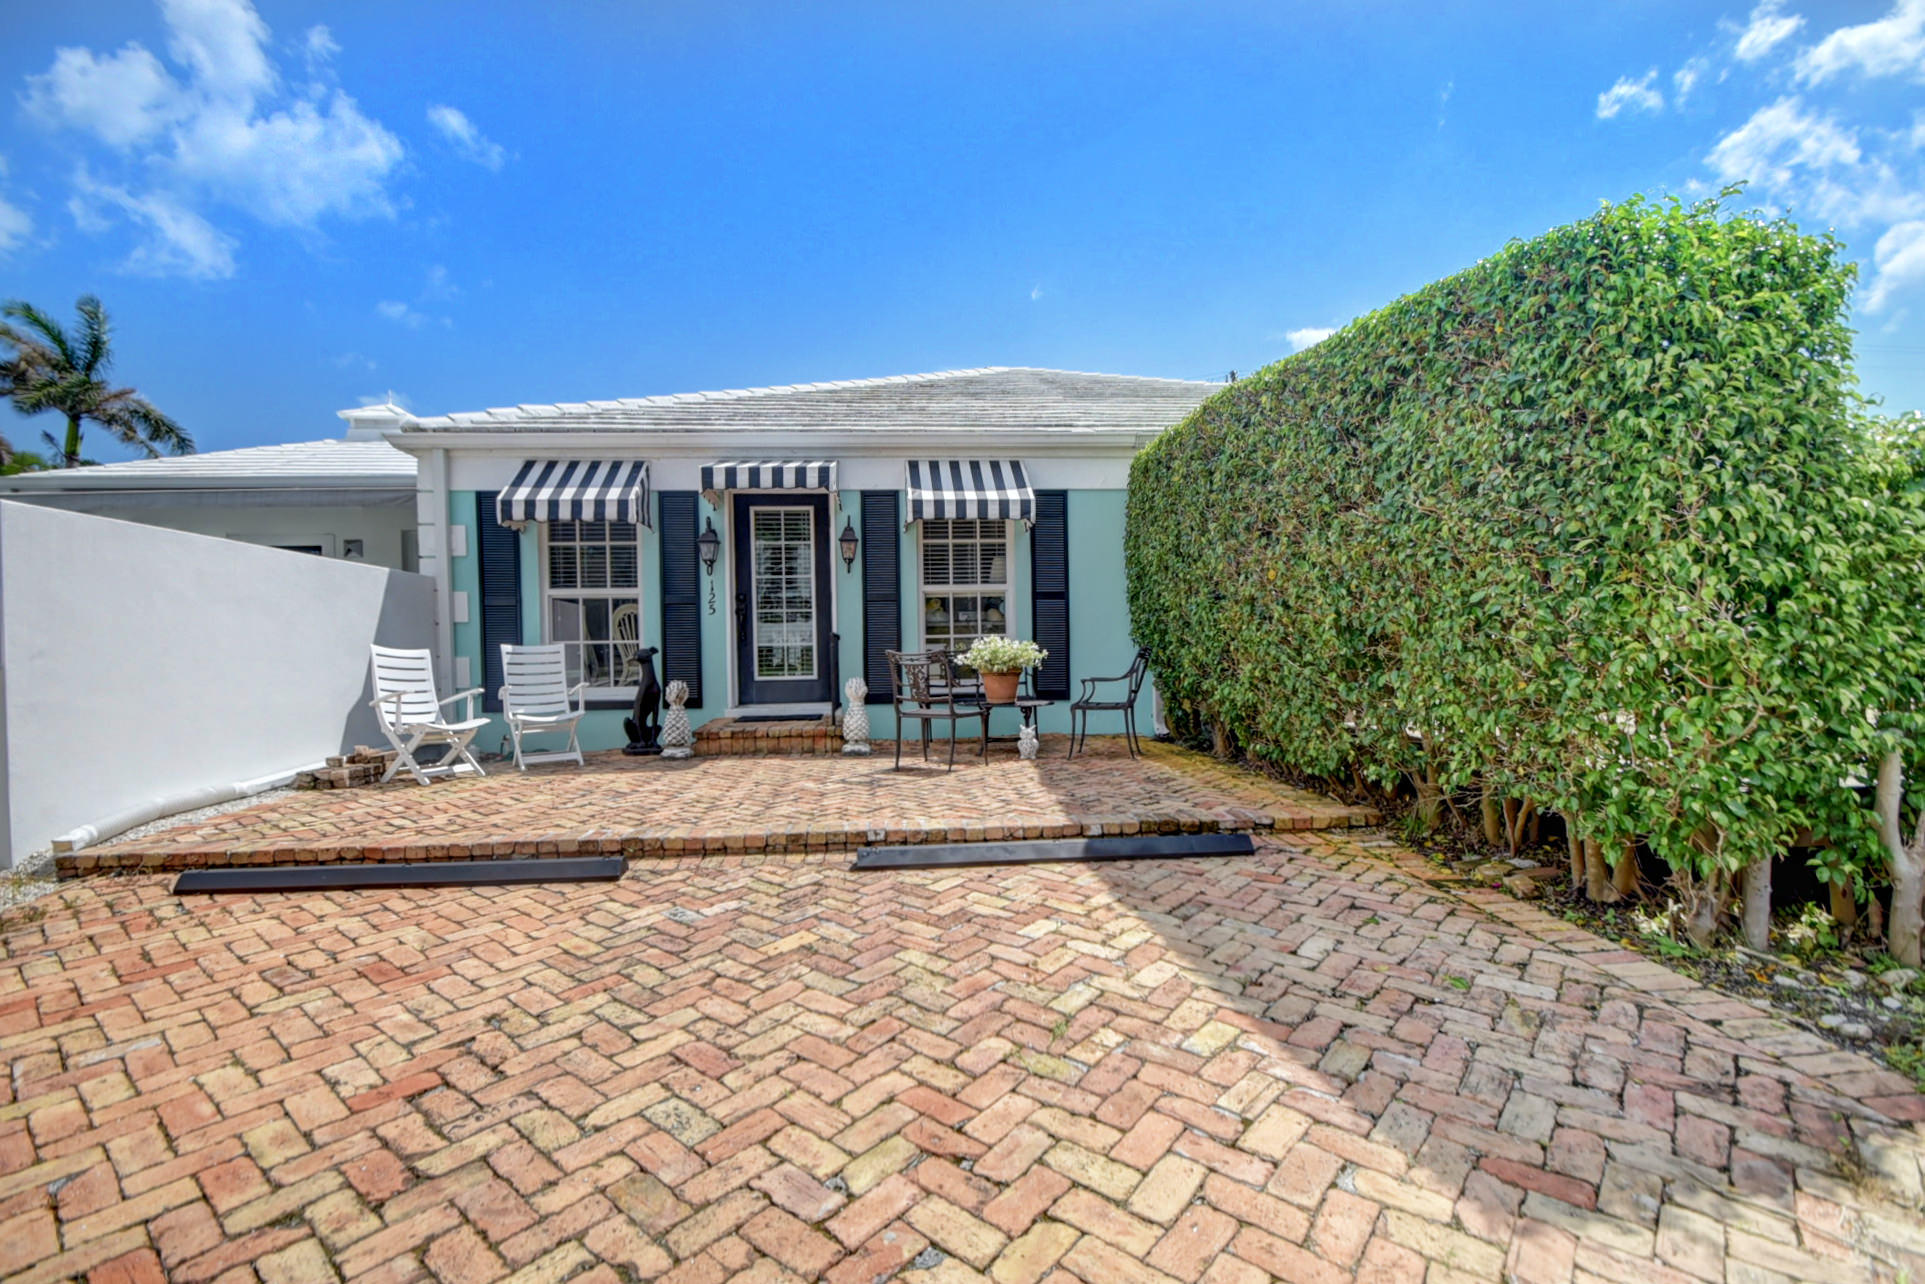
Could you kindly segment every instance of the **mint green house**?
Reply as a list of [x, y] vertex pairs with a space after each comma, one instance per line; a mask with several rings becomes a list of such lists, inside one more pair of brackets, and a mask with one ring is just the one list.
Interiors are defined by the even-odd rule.
[[[359, 424], [378, 414], [386, 440], [416, 458], [419, 570], [434, 577], [443, 684], [482, 688], [497, 711], [501, 643], [563, 642], [575, 677], [590, 687], [584, 747], [615, 748], [650, 647], [660, 682], [687, 682], [691, 722], [742, 716], [822, 717], [843, 703], [848, 679], [863, 678], [875, 737], [894, 736], [885, 651], [964, 647], [991, 632], [1036, 639], [1051, 655], [1032, 678], [1037, 694], [1060, 701], [1040, 714], [1043, 732], [1066, 732], [1078, 678], [1122, 674], [1135, 654], [1124, 587], [1123, 530], [1129, 464], [1136, 451], [1217, 389], [1215, 383], [995, 367], [818, 384], [508, 408], [421, 418], [389, 406], [349, 412]], [[1092, 733], [1121, 731], [1120, 715], [1092, 718]], [[506, 729], [485, 731], [476, 744], [493, 750]], [[1138, 725], [1150, 726], [1147, 688]]]

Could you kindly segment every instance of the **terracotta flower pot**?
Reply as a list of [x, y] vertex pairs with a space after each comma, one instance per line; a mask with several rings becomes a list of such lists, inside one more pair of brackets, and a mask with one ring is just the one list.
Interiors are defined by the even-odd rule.
[[1021, 676], [1020, 672], [1000, 673], [984, 672], [980, 674], [982, 680], [986, 699], [993, 703], [1013, 702], [1016, 698]]

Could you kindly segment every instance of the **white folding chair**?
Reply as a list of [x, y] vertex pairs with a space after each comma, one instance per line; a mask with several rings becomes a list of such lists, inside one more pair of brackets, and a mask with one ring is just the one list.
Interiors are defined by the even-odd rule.
[[[397, 753], [383, 778], [384, 784], [405, 767], [419, 783], [427, 784], [433, 776], [449, 776], [470, 772], [486, 775], [468, 748], [470, 741], [490, 720], [476, 714], [476, 700], [483, 688], [473, 688], [441, 700], [437, 696], [433, 674], [432, 655], [429, 650], [397, 649], [373, 645], [370, 650], [375, 698], [372, 702], [383, 732]], [[447, 745], [447, 751], [440, 761], [424, 768], [415, 758], [417, 751], [431, 745]], [[468, 718], [452, 722], [442, 713], [446, 707], [464, 699], [467, 703]]]
[[[564, 648], [561, 644], [527, 645], [501, 644], [504, 684], [500, 689], [504, 717], [509, 726], [516, 766], [523, 771], [531, 763], [567, 761], [583, 764], [577, 725], [585, 713], [585, 681], [569, 687]], [[557, 733], [568, 732], [567, 749], [533, 752], [524, 752], [523, 735]]]

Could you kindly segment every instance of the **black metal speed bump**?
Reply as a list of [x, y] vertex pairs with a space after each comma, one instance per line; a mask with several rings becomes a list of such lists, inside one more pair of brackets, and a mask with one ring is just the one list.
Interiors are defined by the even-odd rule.
[[619, 880], [627, 865], [622, 857], [559, 857], [548, 858], [431, 862], [352, 863], [189, 870], [179, 875], [173, 894], [301, 891], [454, 886], [489, 886], [534, 883], [556, 883]]

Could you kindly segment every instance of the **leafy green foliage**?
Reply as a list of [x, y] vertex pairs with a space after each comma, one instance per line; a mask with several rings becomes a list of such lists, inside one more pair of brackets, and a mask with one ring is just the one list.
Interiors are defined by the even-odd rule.
[[1497, 255], [1358, 320], [1328, 340], [1227, 387], [1139, 455], [1132, 469], [1126, 541], [1131, 617], [1179, 725], [1217, 724], [1252, 756], [1318, 776], [1360, 772], [1384, 783], [1429, 770], [1446, 792], [1477, 782], [1561, 813], [1606, 845], [1637, 837], [1671, 864], [1704, 875], [1778, 850], [1805, 828], [1834, 840], [1832, 877], [1871, 858], [1869, 817], [1844, 780], [1865, 777], [1885, 736], [1916, 731], [1895, 712], [1925, 704], [1925, 645], [1915, 601], [1925, 570], [1925, 438], [1914, 425], [1875, 425], [1859, 412], [1844, 314], [1854, 272], [1830, 236], [1806, 236], [1784, 221], [1636, 198]]
[[[123, 444], [147, 456], [193, 453], [194, 444], [187, 432], [129, 387], [114, 388], [105, 378], [112, 364], [111, 326], [99, 298], [87, 294], [77, 301], [78, 324], [70, 333], [47, 313], [19, 299], [0, 306], [0, 392], [23, 416], [52, 411], [66, 418], [66, 431], [62, 439], [43, 432], [43, 440], [64, 469], [94, 462], [81, 456], [84, 424], [93, 422]], [[16, 459], [38, 459], [16, 451], [0, 436], [0, 465], [11, 466]]]

